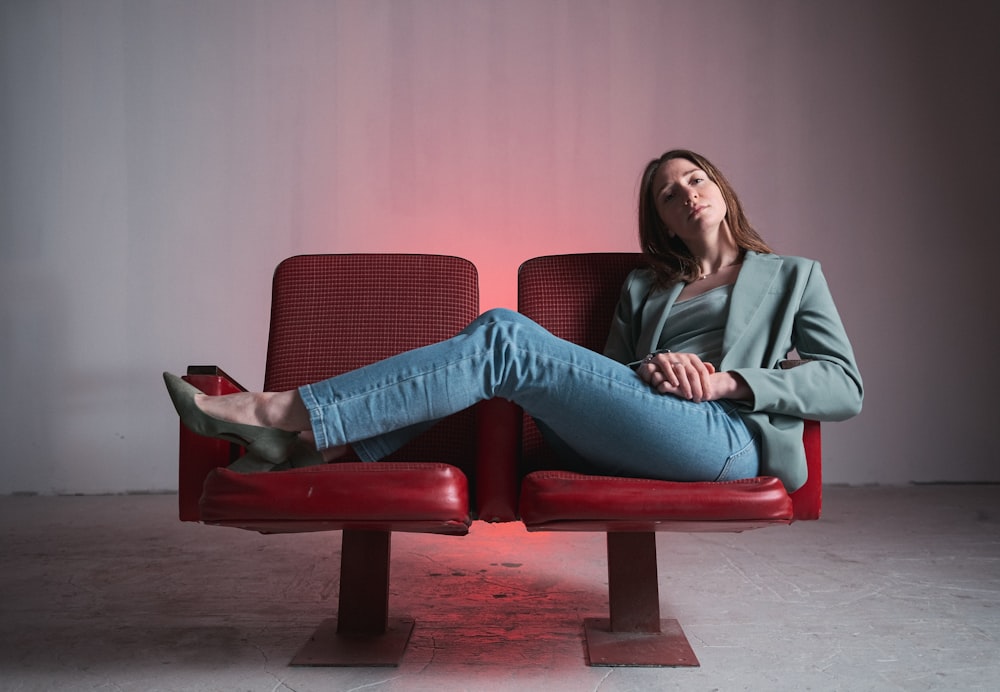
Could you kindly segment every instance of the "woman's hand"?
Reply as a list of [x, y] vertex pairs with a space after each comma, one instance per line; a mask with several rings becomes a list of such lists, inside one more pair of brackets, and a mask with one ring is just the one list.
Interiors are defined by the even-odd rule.
[[653, 354], [637, 368], [638, 375], [655, 390], [663, 394], [669, 394], [698, 403], [722, 399], [748, 399], [752, 397], [750, 390], [742, 378], [727, 372], [717, 372], [712, 364], [701, 360], [697, 355], [688, 353], [668, 353]]

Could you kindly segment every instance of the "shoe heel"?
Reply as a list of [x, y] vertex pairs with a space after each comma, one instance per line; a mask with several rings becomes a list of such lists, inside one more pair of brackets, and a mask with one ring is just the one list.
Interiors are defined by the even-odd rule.
[[257, 456], [253, 452], [249, 452], [230, 463], [226, 468], [231, 471], [245, 474], [267, 472], [275, 470], [278, 466]]
[[272, 435], [264, 434], [257, 437], [246, 445], [246, 450], [259, 458], [273, 465], [279, 464], [287, 460], [297, 437], [294, 433], [290, 435], [281, 431], [280, 434]]

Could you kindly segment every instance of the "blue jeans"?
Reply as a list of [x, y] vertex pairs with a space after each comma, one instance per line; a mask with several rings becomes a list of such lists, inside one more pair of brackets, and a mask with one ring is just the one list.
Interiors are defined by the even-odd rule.
[[695, 403], [655, 392], [629, 367], [557, 337], [517, 312], [497, 308], [484, 313], [457, 336], [442, 342], [417, 349], [324, 381], [301, 387], [299, 392], [309, 412], [318, 448], [350, 444], [362, 460], [375, 461], [386, 456], [438, 420], [489, 398], [500, 397], [518, 404], [537, 421], [548, 442], [577, 461], [581, 472], [683, 481], [734, 480], [758, 475], [759, 443], [729, 400]]

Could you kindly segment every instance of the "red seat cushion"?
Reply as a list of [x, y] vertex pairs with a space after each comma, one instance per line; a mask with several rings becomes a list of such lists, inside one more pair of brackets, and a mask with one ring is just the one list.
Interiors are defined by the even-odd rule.
[[200, 505], [203, 522], [274, 533], [346, 529], [408, 531], [463, 535], [471, 524], [467, 477], [456, 467], [440, 463], [392, 462], [386, 463], [358, 463], [327, 464], [277, 472], [242, 474], [218, 467], [206, 479]]
[[536, 471], [523, 479], [519, 512], [528, 530], [633, 531], [740, 531], [776, 523], [789, 523], [793, 520], [792, 502], [780, 480], [771, 476], [728, 482], [673, 482], [645, 479], [584, 475], [562, 471]]

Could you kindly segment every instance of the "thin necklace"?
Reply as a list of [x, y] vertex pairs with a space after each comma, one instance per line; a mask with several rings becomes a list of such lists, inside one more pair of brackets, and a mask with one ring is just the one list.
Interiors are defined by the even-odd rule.
[[741, 256], [731, 263], [722, 266], [712, 272], [701, 274], [698, 279], [699, 281], [707, 279], [708, 277], [716, 274], [720, 272], [725, 269], [741, 264], [743, 260], [743, 256]]

